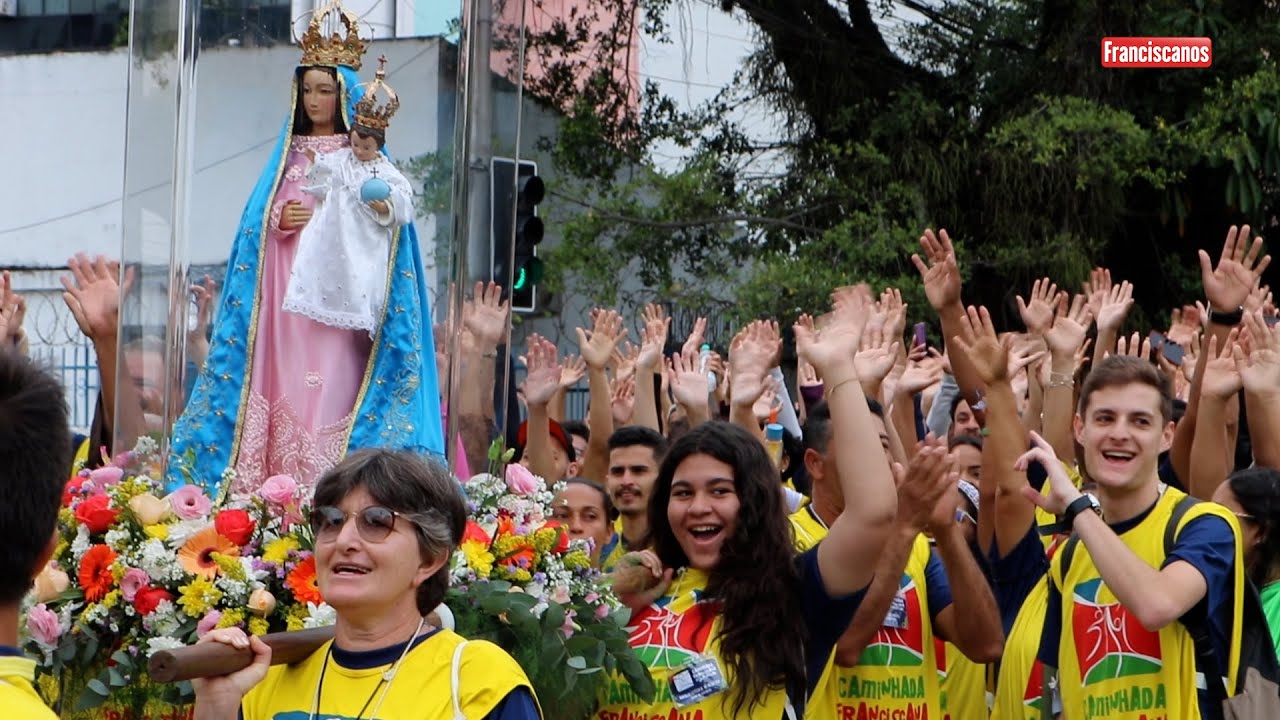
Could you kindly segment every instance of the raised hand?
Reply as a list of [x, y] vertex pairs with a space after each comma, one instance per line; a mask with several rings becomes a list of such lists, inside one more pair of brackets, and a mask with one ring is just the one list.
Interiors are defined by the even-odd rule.
[[1116, 354], [1135, 357], [1148, 360], [1151, 356], [1151, 343], [1149, 338], [1142, 338], [1139, 332], [1134, 332], [1128, 340], [1122, 336], [1117, 339]]
[[1236, 394], [1243, 386], [1241, 373], [1237, 369], [1233, 354], [1238, 351], [1237, 344], [1239, 336], [1239, 328], [1232, 328], [1220, 351], [1218, 347], [1218, 338], [1215, 334], [1210, 336], [1207, 349], [1209, 356], [1205, 364], [1201, 381], [1201, 395], [1225, 400]]
[[[82, 252], [67, 261], [71, 276], [63, 276], [60, 280], [65, 289], [63, 297], [83, 333], [93, 341], [116, 336], [121, 289], [118, 279], [120, 265], [101, 256], [91, 259]], [[125, 274], [125, 289], [132, 285], [133, 269], [129, 267]]]
[[985, 307], [969, 306], [962, 321], [960, 334], [953, 338], [956, 350], [968, 358], [982, 383], [989, 386], [1000, 381], [1007, 381], [1012, 375], [1009, 365], [1009, 350], [1000, 341], [991, 321], [989, 313]]
[[660, 370], [663, 350], [666, 344], [670, 325], [670, 318], [666, 317], [661, 306], [654, 304], [647, 304], [642, 312], [641, 345], [635, 362], [637, 369], [649, 372]]
[[893, 368], [898, 356], [899, 343], [894, 341], [894, 336], [880, 329], [863, 331], [862, 348], [853, 358], [860, 379], [870, 382], [881, 382]]
[[1085, 340], [1092, 317], [1083, 294], [1075, 296], [1068, 307], [1066, 293], [1058, 296], [1057, 311], [1053, 325], [1045, 334], [1045, 341], [1052, 353], [1059, 356], [1073, 356]]
[[636, 381], [634, 375], [614, 383], [611, 396], [611, 407], [614, 426], [620, 427], [630, 424], [634, 413]]
[[802, 388], [807, 387], [814, 387], [822, 385], [822, 381], [818, 376], [812, 365], [806, 361], [800, 360], [797, 365], [797, 377], [798, 387]]
[[1250, 394], [1272, 396], [1280, 394], [1280, 326], [1268, 326], [1261, 312], [1256, 310], [1245, 314], [1243, 325], [1252, 340], [1248, 354], [1239, 343], [1231, 349], [1235, 366], [1245, 390]]
[[576, 329], [581, 357], [586, 363], [589, 369], [603, 370], [609, 362], [613, 352], [619, 341], [626, 335], [621, 316], [614, 310], [598, 309], [594, 314], [593, 330], [589, 333], [581, 327]]
[[1213, 310], [1231, 312], [1244, 305], [1254, 287], [1271, 260], [1270, 256], [1262, 254], [1265, 248], [1263, 238], [1259, 236], [1249, 243], [1250, 227], [1245, 225], [1238, 228], [1233, 225], [1228, 230], [1217, 266], [1213, 267], [1209, 254], [1203, 250], [1198, 251], [1205, 294]]
[[0, 344], [6, 347], [22, 347], [26, 337], [23, 327], [26, 309], [26, 300], [22, 295], [13, 291], [10, 271], [4, 271], [0, 278], [0, 282], [3, 286], [3, 291], [0, 295], [0, 309], [4, 312], [7, 321], [3, 332], [0, 336]]
[[930, 387], [934, 384], [941, 381], [943, 373], [943, 365], [941, 359], [936, 350], [930, 349], [931, 356], [918, 360], [910, 360], [895, 387], [895, 393], [899, 396], [912, 396]]
[[1070, 479], [1050, 444], [1038, 433], [1032, 431], [1030, 435], [1033, 445], [1032, 449], [1020, 456], [1013, 467], [1020, 472], [1025, 472], [1031, 461], [1039, 462], [1046, 472], [1051, 489], [1047, 495], [1029, 486], [1023, 487], [1022, 493], [1030, 502], [1054, 515], [1061, 515], [1069, 504], [1081, 496], [1081, 492]]
[[912, 254], [912, 262], [920, 273], [925, 289], [927, 298], [934, 309], [940, 311], [945, 308], [959, 304], [961, 300], [961, 280], [954, 248], [945, 228], [935, 235], [932, 229], [926, 229], [919, 241], [929, 263], [927, 265], [918, 254]]
[[1202, 329], [1199, 321], [1198, 312], [1195, 306], [1186, 306], [1182, 308], [1174, 308], [1171, 313], [1171, 324], [1165, 335], [1168, 339], [1181, 345], [1185, 348], [1199, 335]]
[[881, 292], [879, 303], [885, 315], [884, 330], [885, 334], [894, 339], [901, 339], [906, 329], [908, 305], [903, 302], [901, 293], [898, 289], [890, 287]]
[[707, 321], [705, 317], [696, 318], [690, 333], [686, 339], [682, 347], [682, 352], [691, 351], [695, 353], [700, 352], [701, 346], [704, 342], [704, 337]]
[[[1122, 325], [1133, 303], [1132, 295], [1133, 285], [1127, 281], [1123, 281], [1118, 285], [1114, 285], [1102, 296], [1099, 306], [1095, 311], [1096, 323], [1100, 332], [1105, 331], [1116, 332]], [[1093, 304], [1091, 300], [1090, 304], [1091, 308]]]
[[1251, 291], [1249, 296], [1244, 303], [1244, 309], [1247, 311], [1260, 310], [1265, 315], [1273, 314], [1275, 310], [1272, 293], [1269, 286], [1263, 284], [1259, 281]]
[[[951, 477], [954, 459], [948, 452], [945, 444], [929, 435], [923, 442], [905, 469], [899, 464], [894, 467], [898, 488], [898, 523], [904, 527], [923, 531], [932, 525], [932, 520], [939, 503], [948, 490], [953, 490], [957, 479]], [[953, 507], [949, 521], [954, 523], [954, 511]]]
[[707, 403], [707, 384], [706, 375], [699, 370], [699, 355], [695, 352], [684, 351], [674, 355], [669, 359], [667, 372], [669, 385], [676, 402], [687, 407], [705, 407]]
[[531, 406], [536, 405], [543, 406], [550, 402], [560, 387], [561, 368], [558, 361], [556, 346], [548, 340], [532, 333], [528, 338], [526, 356], [527, 372], [523, 387], [526, 403]]
[[1097, 316], [1113, 287], [1112, 279], [1109, 269], [1103, 268], [1094, 268], [1090, 274], [1090, 279], [1083, 283], [1082, 292], [1086, 299], [1089, 309], [1093, 316]]
[[569, 355], [562, 360], [561, 365], [560, 388], [566, 390], [573, 387], [578, 384], [585, 375], [586, 371], [586, 363], [578, 355]]
[[480, 345], [482, 351], [492, 351], [502, 343], [506, 336], [510, 312], [508, 302], [502, 299], [502, 288], [492, 281], [486, 284], [482, 282], [475, 282], [472, 299], [465, 301], [463, 307], [463, 325]]
[[1054, 317], [1054, 309], [1058, 301], [1058, 287], [1048, 277], [1034, 281], [1029, 302], [1018, 295], [1016, 299], [1019, 313], [1029, 333], [1042, 337], [1052, 324]]
[[870, 302], [868, 294], [855, 289], [850, 291], [838, 291], [835, 295], [835, 310], [827, 316], [821, 331], [816, 328], [813, 318], [803, 314], [797, 321], [795, 327], [797, 351], [802, 359], [810, 363], [824, 382], [844, 366], [854, 377], [858, 373], [853, 358], [859, 349]]
[[767, 323], [760, 321], [753, 321], [740, 331], [731, 343], [729, 358], [730, 390], [731, 404], [738, 406], [752, 406], [765, 391], [767, 378], [780, 343], [769, 329]]
[[634, 376], [637, 365], [637, 359], [640, 353], [640, 348], [631, 345], [629, 341], [623, 341], [616, 346], [611, 355], [610, 361], [613, 365], [615, 381], [620, 381]]

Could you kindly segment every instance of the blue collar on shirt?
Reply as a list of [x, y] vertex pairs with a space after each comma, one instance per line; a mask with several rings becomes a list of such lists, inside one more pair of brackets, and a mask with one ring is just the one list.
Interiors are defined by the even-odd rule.
[[25, 657], [26, 655], [19, 648], [11, 646], [0, 645], [0, 657]]
[[[405, 652], [407, 641], [387, 647], [364, 651], [351, 651], [340, 648], [335, 643], [332, 647], [332, 658], [341, 667], [352, 670], [362, 670], [376, 668], [393, 663]], [[416, 647], [439, 632], [439, 627], [417, 637], [413, 642], [413, 647]]]

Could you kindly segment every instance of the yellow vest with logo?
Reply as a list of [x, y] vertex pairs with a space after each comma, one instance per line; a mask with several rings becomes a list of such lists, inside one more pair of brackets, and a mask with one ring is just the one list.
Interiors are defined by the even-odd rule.
[[[735, 696], [730, 690], [680, 708], [671, 695], [668, 678], [692, 661], [701, 658], [716, 658], [721, 620], [719, 603], [703, 598], [708, 579], [706, 572], [687, 567], [676, 575], [664, 597], [634, 617], [629, 628], [629, 642], [641, 661], [648, 667], [657, 691], [653, 703], [645, 703], [635, 695], [622, 675], [612, 674], [602, 690], [595, 718], [602, 720], [776, 720], [783, 718], [787, 702], [785, 690], [779, 689], [768, 692], [763, 702], [739, 713], [734, 713]], [[733, 678], [722, 663], [719, 669], [729, 688], [733, 688]]]
[[1048, 608], [1048, 576], [1041, 578], [1026, 597], [1016, 616], [1005, 642], [994, 695], [991, 720], [1041, 720], [1043, 668], [1037, 659], [1045, 618]]
[[943, 720], [982, 720], [988, 717], [986, 665], [973, 662], [956, 646], [935, 636], [934, 644], [940, 690], [940, 704]]
[[[900, 718], [904, 720], [923, 720], [941, 717], [941, 698], [924, 573], [931, 553], [927, 538], [920, 534], [914, 541], [899, 587], [899, 595], [906, 603], [906, 624], [900, 628], [881, 627], [865, 649], [854, 667], [841, 667], [829, 659], [806, 710], [806, 720], [822, 720], [850, 718]], [[803, 508], [790, 516], [798, 547], [804, 551], [826, 536], [827, 529], [814, 515], [810, 508]]]
[[[1062, 635], [1059, 652], [1059, 685], [1065, 716], [1075, 720], [1103, 717], [1113, 720], [1134, 720], [1157, 718], [1197, 720], [1201, 717], [1197, 701], [1195, 656], [1192, 638], [1181, 622], [1173, 622], [1156, 632], [1148, 631], [1118, 601], [1100, 577], [1084, 543], [1078, 543], [1064, 579], [1061, 552], [1056, 553], [1050, 568], [1051, 581], [1062, 590]], [[1164, 537], [1174, 506], [1186, 493], [1168, 487], [1145, 520], [1120, 536], [1126, 545], [1152, 568], [1160, 568], [1165, 559]], [[1230, 687], [1235, 687], [1239, 658], [1243, 579], [1242, 562], [1234, 562], [1234, 602], [1227, 676]], [[1240, 535], [1234, 516], [1222, 506], [1200, 501], [1186, 512], [1177, 530], [1199, 516], [1214, 515], [1223, 518], [1233, 530], [1237, 558], [1241, 558]]]

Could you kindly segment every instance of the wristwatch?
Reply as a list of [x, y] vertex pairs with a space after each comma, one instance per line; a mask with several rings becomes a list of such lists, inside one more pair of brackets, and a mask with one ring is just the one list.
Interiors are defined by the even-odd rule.
[[1091, 494], [1085, 493], [1068, 505], [1064, 511], [1062, 517], [1062, 524], [1068, 529], [1073, 528], [1074, 522], [1077, 516], [1084, 512], [1091, 510], [1101, 516], [1102, 510], [1099, 501]]
[[1238, 307], [1234, 310], [1230, 311], [1221, 311], [1210, 306], [1209, 311], [1209, 319], [1212, 323], [1223, 326], [1230, 327], [1238, 325], [1242, 322], [1244, 310], [1242, 306]]

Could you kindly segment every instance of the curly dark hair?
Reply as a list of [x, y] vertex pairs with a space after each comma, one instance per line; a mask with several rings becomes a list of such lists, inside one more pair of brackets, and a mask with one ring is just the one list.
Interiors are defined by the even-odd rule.
[[674, 473], [684, 460], [695, 455], [706, 455], [731, 466], [740, 506], [734, 532], [722, 545], [719, 561], [708, 577], [707, 596], [721, 603], [719, 654], [731, 674], [733, 685], [733, 716], [747, 715], [772, 690], [806, 688], [805, 645], [807, 641], [806, 626], [801, 612], [800, 576], [796, 560], [795, 541], [784, 504], [781, 481], [761, 442], [739, 426], [714, 420], [694, 427], [676, 441], [666, 453], [653, 488], [648, 514], [653, 549], [666, 567], [683, 568], [689, 561], [670, 527], [667, 512]]
[[1244, 549], [1247, 560], [1246, 569], [1248, 576], [1259, 589], [1275, 576], [1280, 574], [1280, 550], [1280, 471], [1270, 468], [1257, 467], [1234, 472], [1227, 479], [1229, 488], [1247, 516], [1241, 520], [1253, 524], [1260, 529], [1261, 541], [1253, 547]]

